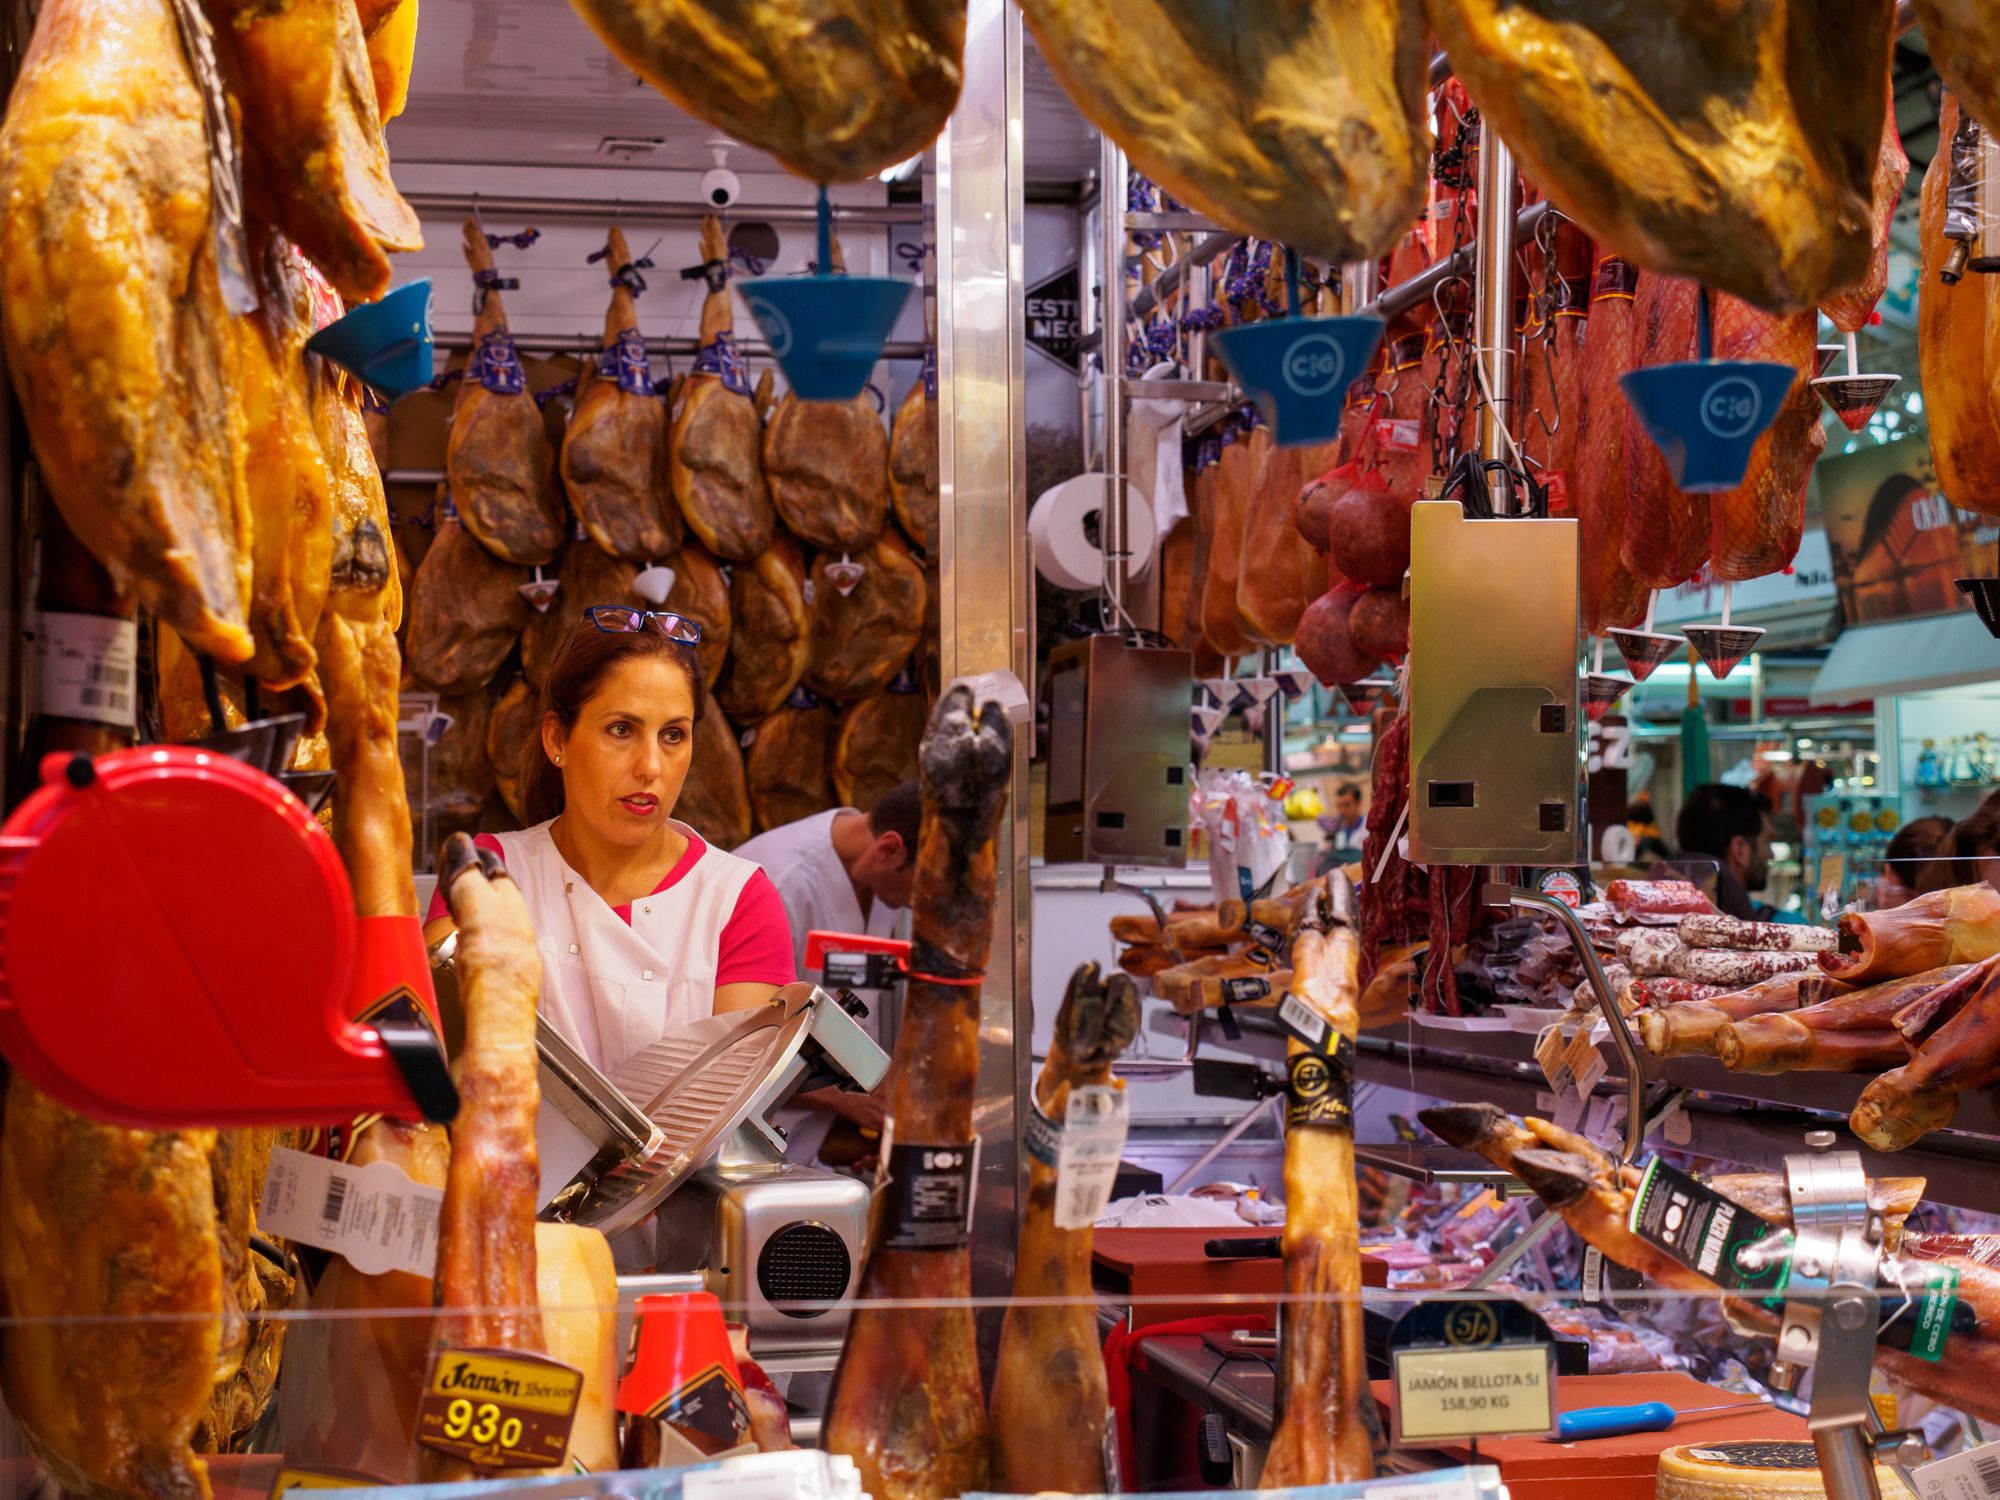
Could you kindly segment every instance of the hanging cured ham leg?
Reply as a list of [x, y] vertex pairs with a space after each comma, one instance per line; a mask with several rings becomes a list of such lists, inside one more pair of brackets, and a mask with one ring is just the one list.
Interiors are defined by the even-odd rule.
[[[1747, 1017], [1722, 1026], [1715, 1036], [1715, 1055], [1732, 1071], [1765, 1074], [1799, 1071], [1871, 1072], [1900, 1065], [1909, 1058], [1909, 1042], [1897, 1023], [1901, 1013], [1966, 971], [1959, 965], [1849, 993], [1798, 1010]], [[1968, 993], [1960, 988], [1960, 1004]]]
[[245, 176], [253, 210], [274, 222], [312, 258], [343, 298], [370, 302], [387, 291], [393, 271], [387, 252], [411, 252], [424, 246], [418, 217], [393, 184], [362, 21], [354, 4], [330, 0], [211, 0], [211, 8], [237, 59], [236, 94], [243, 112]]
[[542, 415], [528, 389], [509, 333], [490, 248], [478, 222], [467, 219], [463, 233], [464, 252], [478, 288], [472, 352], [460, 381], [447, 445], [446, 472], [450, 494], [468, 530], [498, 559], [524, 567], [550, 563], [565, 540], [564, 507]]
[[1649, 590], [1635, 578], [1622, 559], [1626, 503], [1626, 405], [1617, 378], [1635, 367], [1639, 357], [1635, 295], [1639, 273], [1615, 256], [1599, 261], [1592, 282], [1591, 303], [1581, 358], [1580, 388], [1573, 421], [1577, 431], [1573, 471], [1570, 475], [1571, 498], [1579, 523], [1580, 602], [1584, 632], [1595, 635], [1609, 629], [1635, 627], [1644, 616]]
[[1933, 1033], [1907, 1064], [1877, 1077], [1865, 1088], [1850, 1117], [1850, 1126], [1856, 1136], [1875, 1150], [1902, 1150], [1932, 1130], [1946, 1128], [1956, 1116], [1959, 1094], [2000, 1081], [2000, 960], [1980, 965], [1977, 989], [1966, 997], [1956, 1015]]
[[[1048, 1305], [1010, 1306], [1003, 1326], [991, 1404], [994, 1484], [1011, 1493], [1063, 1492], [1095, 1495], [1108, 1491], [1102, 1431], [1107, 1395], [1091, 1278], [1092, 1227], [1064, 1228], [1057, 1223], [1057, 1164], [1034, 1155], [1029, 1171], [1014, 1289], [1016, 1299], [1037, 1299]], [[1060, 1129], [1073, 1088], [1110, 1085], [1111, 1066], [1138, 1030], [1141, 1006], [1136, 985], [1121, 973], [1100, 984], [1096, 964], [1085, 964], [1072, 975], [1058, 1014], [1050, 1051], [1036, 1085], [1035, 1109]]]
[[1321, 1027], [1322, 1044], [1311, 1046], [1295, 1037], [1287, 1041], [1289, 1090], [1284, 1173], [1288, 1209], [1282, 1242], [1286, 1299], [1281, 1312], [1279, 1370], [1282, 1414], [1260, 1483], [1266, 1489], [1359, 1481], [1374, 1477], [1372, 1406], [1364, 1358], [1357, 1188], [1354, 1169], [1351, 1057], [1359, 1022], [1358, 944], [1351, 926], [1352, 888], [1338, 875], [1318, 897], [1293, 938], [1291, 996], [1305, 1006]]
[[1640, 1038], [1648, 1053], [1655, 1057], [1714, 1056], [1717, 1036], [1731, 1022], [1810, 1006], [1841, 986], [1821, 974], [1809, 972], [1780, 975], [1746, 989], [1705, 1000], [1685, 1001], [1643, 1011], [1635, 1018]]
[[1845, 8], [1837, 26], [1806, 0], [1679, 0], [1652, 6], [1605, 5], [1599, 0], [1428, 0], [1428, 22], [1483, 116], [1519, 156], [1523, 173], [1600, 242], [1648, 269], [1701, 280], [1778, 313], [1810, 307], [1864, 275], [1870, 252], [1871, 180], [1887, 98], [1891, 6], [1870, 4]]
[[641, 564], [664, 560], [682, 545], [682, 517], [666, 491], [667, 406], [653, 394], [644, 344], [638, 330], [634, 283], [642, 286], [622, 230], [611, 227], [604, 256], [611, 276], [612, 293], [597, 361], [587, 368], [564, 438], [560, 458], [561, 475], [572, 506], [592, 541], [608, 555]]
[[1232, 227], [1337, 263], [1385, 254], [1422, 209], [1428, 143], [1422, 106], [1426, 48], [1423, 9], [1415, 0], [1316, 0], [1265, 9], [1252, 24], [1217, 33], [1213, 8], [1194, 0], [1028, 0], [1022, 9], [1044, 58], [1082, 114], [1128, 151], [1134, 167], [1186, 204]]
[[228, 664], [248, 659], [251, 521], [232, 323], [218, 277], [202, 98], [184, 59], [172, 8], [165, 0], [51, 0], [42, 6], [0, 132], [0, 312], [9, 369], [45, 483], [70, 528], [123, 592], [133, 593], [195, 649]]
[[1918, 311], [1920, 372], [1931, 455], [1940, 492], [1960, 507], [1990, 515], [2000, 514], [2000, 399], [1996, 399], [1994, 349], [1996, 329], [2000, 329], [2000, 276], [1974, 273], [1951, 285], [1942, 278], [1943, 268], [1965, 242], [1947, 235], [1949, 198], [1960, 188], [1968, 190], [1980, 179], [1983, 132], [1965, 117], [1956, 93], [1947, 92], [1939, 105], [1939, 154], [1923, 178], [1919, 231], [1922, 262]]
[[686, 523], [705, 547], [724, 559], [748, 561], [770, 548], [777, 519], [764, 471], [760, 412], [734, 339], [731, 295], [727, 280], [728, 245], [719, 220], [711, 216], [703, 220], [701, 243], [709, 289], [702, 305], [698, 355], [675, 409], [669, 440], [669, 470], [673, 496]]
[[[541, 966], [526, 902], [497, 857], [460, 832], [447, 841], [440, 857], [440, 879], [459, 938], [456, 969], [465, 1021], [465, 1041], [452, 1066], [461, 1104], [452, 1128], [452, 1153], [439, 1229], [437, 1274], [441, 1345], [543, 1352], [546, 1346], [538, 1297], [535, 1219], [539, 1164], [534, 1122], [539, 1101], [535, 1024]], [[426, 1477], [436, 1481], [472, 1477], [474, 1471], [454, 1459], [425, 1454]]]
[[1984, 883], [1931, 892], [1888, 911], [1843, 914], [1837, 923], [1840, 949], [1818, 955], [1823, 971], [1851, 985], [1911, 975], [1948, 964], [1977, 962], [2000, 951], [2000, 893]]
[[[920, 754], [923, 808], [916, 869], [910, 979], [889, 1087], [882, 1180], [870, 1226], [868, 1257], [827, 1412], [823, 1446], [856, 1462], [862, 1488], [878, 1500], [945, 1500], [987, 1485], [988, 1438], [969, 1298], [972, 1105], [978, 1066], [979, 985], [991, 946], [996, 874], [995, 832], [1012, 774], [1011, 731], [998, 704], [975, 705], [971, 690], [959, 684], [941, 698]], [[903, 1310], [880, 1307], [885, 1298], [919, 1303]]]
[[[399, 1271], [364, 1275], [336, 1256], [315, 1289], [313, 1307], [340, 1315], [305, 1322], [288, 1339], [282, 1397], [288, 1454], [301, 1461], [321, 1461], [389, 1477], [414, 1477], [410, 1470], [416, 1404], [428, 1351], [433, 1286], [429, 1278]], [[392, 623], [381, 618], [379, 599], [367, 593], [335, 591], [316, 640], [328, 706], [328, 738], [336, 780], [334, 836], [352, 887], [358, 917], [416, 917], [411, 824], [397, 737], [401, 661]], [[345, 1159], [357, 1167], [386, 1160], [426, 1187], [444, 1187], [449, 1144], [443, 1128], [384, 1118], [359, 1129]]]
[[[1646, 587], [1665, 588], [1679, 584], [1697, 573], [1708, 556], [1711, 528], [1707, 496], [1684, 494], [1674, 483], [1662, 453], [1629, 403], [1625, 404], [1623, 454], [1626, 473], [1622, 562], [1633, 578]], [[1693, 282], [1652, 274], [1641, 275], [1636, 295], [1634, 337], [1638, 353], [1633, 364], [1647, 366], [1692, 360], [1696, 347], [1698, 287]]]

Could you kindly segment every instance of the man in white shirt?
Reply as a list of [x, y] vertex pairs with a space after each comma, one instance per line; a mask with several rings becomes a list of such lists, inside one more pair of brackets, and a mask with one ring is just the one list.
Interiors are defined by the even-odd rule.
[[[890, 789], [866, 812], [840, 807], [760, 834], [732, 852], [761, 865], [777, 888], [789, 920], [801, 979], [818, 982], [820, 975], [805, 968], [806, 936], [816, 930], [884, 937], [891, 935], [899, 911], [910, 903], [921, 812], [921, 791], [914, 779]], [[879, 1133], [883, 1116], [882, 1103], [874, 1096], [828, 1089], [794, 1100], [813, 1112], [809, 1117], [787, 1110], [778, 1117], [791, 1133], [793, 1160], [815, 1161], [833, 1115]], [[880, 1041], [880, 996], [871, 996], [866, 1029]]]

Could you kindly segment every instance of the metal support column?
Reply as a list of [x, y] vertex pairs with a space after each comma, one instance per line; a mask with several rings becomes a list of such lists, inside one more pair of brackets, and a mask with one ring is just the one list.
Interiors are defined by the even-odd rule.
[[[970, 0], [961, 99], [936, 147], [940, 504], [939, 573], [942, 677], [1010, 670], [1034, 701], [1031, 574], [1025, 492], [1022, 86], [1022, 20], [1010, 0]], [[995, 931], [981, 1002], [979, 1079], [974, 1115], [981, 1153], [974, 1231], [974, 1294], [1002, 1295], [1010, 1291], [1024, 1166], [1018, 1148], [1020, 1102], [1028, 1096], [1031, 1034], [1028, 773], [1034, 728], [1031, 710], [1015, 727], [1012, 793], [1000, 832]]]
[[1125, 155], [1109, 136], [1101, 136], [1098, 217], [1100, 233], [1101, 331], [1103, 451], [1106, 501], [1100, 518], [1104, 561], [1104, 587], [1112, 626], [1121, 628], [1125, 622], [1130, 563], [1128, 529], [1124, 498], [1125, 473], [1124, 390], [1126, 337], [1125, 214], [1128, 192], [1128, 170]]
[[[1515, 165], [1511, 152], [1488, 121], [1482, 121], [1479, 149], [1475, 301], [1476, 358], [1486, 396], [1480, 410], [1479, 447], [1482, 462], [1510, 461], [1505, 424], [1511, 400], [1513, 367], [1512, 332], [1512, 290]], [[1495, 513], [1504, 515], [1516, 509], [1514, 487], [1491, 476]]]

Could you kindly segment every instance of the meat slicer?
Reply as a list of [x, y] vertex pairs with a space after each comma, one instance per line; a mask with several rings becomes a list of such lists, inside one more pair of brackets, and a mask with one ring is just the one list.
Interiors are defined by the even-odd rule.
[[[538, 1020], [541, 1099], [537, 1127], [541, 1164], [539, 1206], [543, 1219], [593, 1226], [614, 1239], [621, 1263], [649, 1264], [656, 1273], [698, 1273], [732, 1320], [746, 1322], [753, 1354], [834, 1353], [845, 1333], [846, 1310], [833, 1305], [850, 1293], [859, 1274], [865, 1238], [869, 1188], [856, 1178], [784, 1160], [785, 1136], [769, 1117], [801, 1088], [847, 1083], [872, 1089], [887, 1071], [888, 1058], [851, 1015], [852, 995], [798, 982], [780, 989], [767, 1006], [712, 1016], [660, 1039], [606, 1076], [543, 1019]], [[432, 951], [441, 991], [446, 991], [455, 946], [449, 936]]]

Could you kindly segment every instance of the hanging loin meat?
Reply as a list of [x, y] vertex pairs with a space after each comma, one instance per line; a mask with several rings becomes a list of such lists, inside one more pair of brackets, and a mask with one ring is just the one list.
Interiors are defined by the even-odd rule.
[[970, 1308], [973, 1098], [978, 1073], [979, 985], [991, 948], [996, 876], [995, 834], [1012, 775], [1011, 731], [998, 703], [979, 704], [962, 683], [945, 692], [920, 753], [923, 811], [917, 851], [909, 982], [888, 1089], [884, 1152], [864, 1271], [826, 1412], [823, 1446], [855, 1460], [863, 1489], [878, 1500], [947, 1500], [986, 1485], [989, 1465], [987, 1425]]

